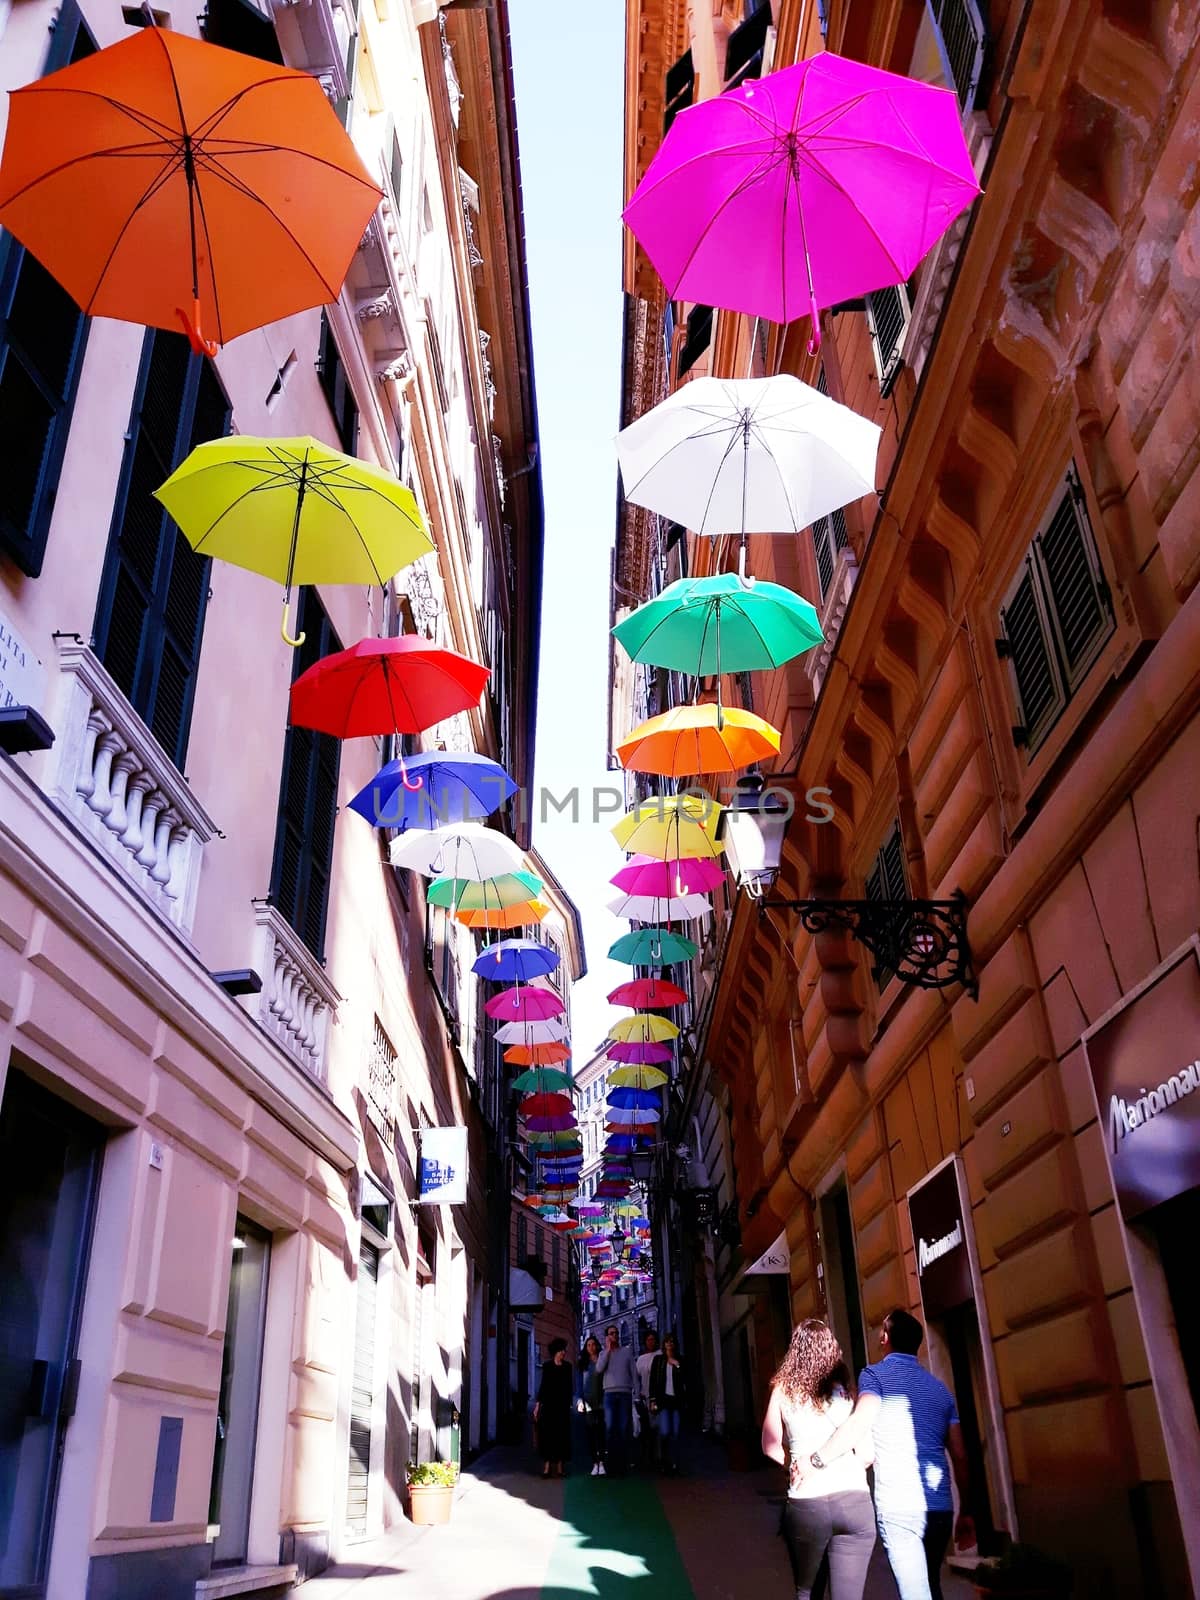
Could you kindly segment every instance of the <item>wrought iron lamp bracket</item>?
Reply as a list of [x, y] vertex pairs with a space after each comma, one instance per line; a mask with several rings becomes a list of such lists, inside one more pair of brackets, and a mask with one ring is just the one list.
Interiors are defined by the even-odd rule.
[[760, 915], [770, 909], [794, 911], [805, 930], [811, 934], [833, 931], [848, 932], [869, 950], [878, 962], [877, 975], [897, 976], [905, 983], [927, 989], [942, 989], [961, 984], [974, 999], [978, 996], [978, 985], [967, 936], [966, 897], [960, 889], [948, 900], [900, 899], [896, 900], [786, 899], [759, 898]]

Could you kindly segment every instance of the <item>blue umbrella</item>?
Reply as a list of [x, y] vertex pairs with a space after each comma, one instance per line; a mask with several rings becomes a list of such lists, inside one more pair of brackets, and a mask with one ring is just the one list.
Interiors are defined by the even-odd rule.
[[661, 1097], [659, 1090], [645, 1090], [633, 1088], [617, 1088], [610, 1091], [607, 1097], [607, 1103], [611, 1106], [623, 1109], [647, 1109], [660, 1107]]
[[473, 973], [487, 980], [512, 983], [527, 981], [548, 974], [557, 968], [560, 962], [558, 954], [549, 947], [531, 939], [513, 938], [500, 941], [484, 950], [473, 963]]
[[433, 829], [449, 823], [484, 818], [498, 810], [519, 787], [499, 764], [473, 752], [450, 754], [438, 750], [389, 762], [348, 804], [374, 826], [398, 829]]

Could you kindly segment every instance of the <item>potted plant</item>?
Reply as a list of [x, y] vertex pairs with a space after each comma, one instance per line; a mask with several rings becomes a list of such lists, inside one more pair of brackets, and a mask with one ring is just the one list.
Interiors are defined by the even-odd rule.
[[407, 1469], [407, 1481], [410, 1499], [410, 1517], [413, 1524], [426, 1525], [445, 1523], [449, 1520], [454, 1490], [459, 1474], [459, 1464], [451, 1462], [411, 1463]]
[[1033, 1546], [1013, 1542], [1000, 1556], [979, 1563], [970, 1575], [978, 1595], [985, 1597], [1000, 1596], [1017, 1597], [1021, 1600], [1063, 1600], [1072, 1593], [1072, 1574], [1067, 1567]]

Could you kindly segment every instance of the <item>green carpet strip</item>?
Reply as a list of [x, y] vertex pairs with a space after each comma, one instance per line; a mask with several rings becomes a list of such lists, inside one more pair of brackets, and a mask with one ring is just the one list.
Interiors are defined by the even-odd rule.
[[569, 1477], [564, 1485], [563, 1526], [552, 1551], [542, 1590], [542, 1600], [579, 1600], [583, 1597], [596, 1597], [600, 1600], [696, 1600], [655, 1486], [643, 1479]]

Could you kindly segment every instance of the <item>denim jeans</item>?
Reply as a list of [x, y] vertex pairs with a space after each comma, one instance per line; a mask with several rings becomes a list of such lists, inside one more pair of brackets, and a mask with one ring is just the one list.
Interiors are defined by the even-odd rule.
[[678, 1442], [681, 1424], [681, 1412], [676, 1406], [667, 1407], [663, 1406], [657, 1411], [654, 1421], [661, 1444], [663, 1460], [673, 1467], [678, 1465]]
[[632, 1424], [632, 1410], [633, 1398], [630, 1391], [604, 1391], [603, 1399], [609, 1470], [619, 1473], [626, 1470], [629, 1441]]
[[943, 1600], [940, 1582], [940, 1571], [953, 1528], [953, 1513], [946, 1511], [931, 1511], [924, 1514], [878, 1514], [878, 1525], [901, 1600]]
[[871, 1555], [876, 1539], [870, 1496], [864, 1491], [849, 1491], [829, 1495], [787, 1499], [782, 1527], [792, 1564], [796, 1600], [810, 1600], [823, 1562], [828, 1557], [830, 1586], [834, 1600], [862, 1600]]

